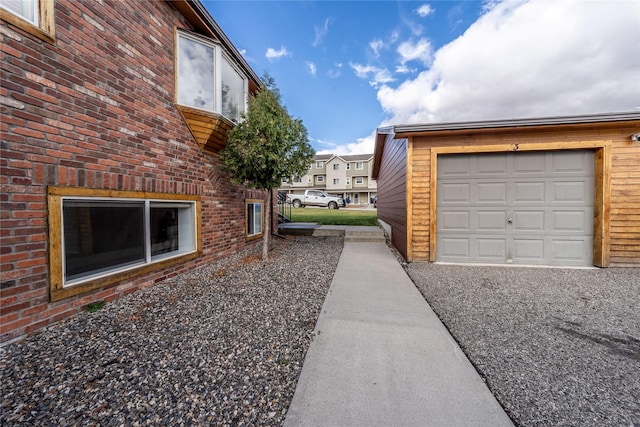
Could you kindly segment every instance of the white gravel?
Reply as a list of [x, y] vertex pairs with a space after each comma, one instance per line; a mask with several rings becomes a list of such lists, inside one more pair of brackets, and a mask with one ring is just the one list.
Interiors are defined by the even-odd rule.
[[411, 263], [405, 267], [411, 278], [484, 378], [491, 390], [517, 425], [527, 426], [640, 426], [640, 268], [572, 269], [456, 266], [424, 263]]
[[298, 237], [275, 241], [268, 263], [263, 263], [258, 255], [261, 247], [132, 294], [109, 304], [95, 313], [87, 312], [0, 349], [0, 425], [70, 426], [75, 425], [239, 425], [281, 425], [294, 392], [306, 351], [343, 247], [342, 237]]

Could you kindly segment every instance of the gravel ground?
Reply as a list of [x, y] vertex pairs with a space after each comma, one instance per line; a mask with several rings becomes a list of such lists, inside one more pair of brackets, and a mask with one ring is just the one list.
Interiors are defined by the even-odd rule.
[[292, 397], [323, 301], [328, 290], [343, 247], [343, 239], [339, 237], [299, 237], [275, 241], [268, 263], [263, 263], [257, 254], [261, 247], [135, 293], [107, 305], [95, 313], [85, 313], [34, 334], [23, 340], [0, 348], [0, 425], [65, 425], [281, 425]]
[[640, 269], [613, 268], [596, 270], [481, 267], [411, 263], [405, 267], [413, 281], [487, 382], [491, 390], [515, 422], [521, 426], [640, 426]]

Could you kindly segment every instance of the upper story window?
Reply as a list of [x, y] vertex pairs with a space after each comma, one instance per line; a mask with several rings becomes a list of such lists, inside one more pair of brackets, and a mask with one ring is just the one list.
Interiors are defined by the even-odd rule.
[[334, 178], [333, 180], [333, 184], [335, 185], [339, 185], [340, 181], [339, 182], [339, 178]]
[[324, 167], [324, 162], [320, 161], [317, 161], [316, 164], [316, 168], [319, 169], [323, 169]]
[[55, 43], [54, 18], [54, 0], [0, 0], [0, 18], [45, 41], [51, 43]]
[[358, 170], [362, 170], [363, 168], [363, 162], [356, 162], [355, 169]]
[[221, 46], [208, 40], [178, 31], [177, 42], [177, 103], [181, 105], [220, 114], [234, 122], [239, 122], [242, 114], [246, 111], [246, 103], [248, 80], [240, 73], [223, 52]]
[[346, 164], [346, 170], [350, 170], [351, 168], [351, 163], [349, 162], [347, 163]]
[[333, 170], [339, 170], [339, 164], [335, 163], [334, 165], [333, 163]]
[[355, 179], [355, 183], [358, 184], [363, 184], [364, 182], [364, 181], [363, 177], [356, 177]]
[[324, 177], [323, 175], [319, 175], [316, 177], [316, 181], [319, 183], [324, 182]]

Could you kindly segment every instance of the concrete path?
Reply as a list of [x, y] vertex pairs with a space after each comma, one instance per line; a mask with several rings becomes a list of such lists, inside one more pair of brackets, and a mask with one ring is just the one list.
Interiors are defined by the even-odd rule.
[[513, 425], [466, 357], [417, 290], [385, 243], [364, 243], [345, 241], [344, 249], [316, 327], [316, 335], [307, 353], [301, 375], [284, 426], [509, 426]]

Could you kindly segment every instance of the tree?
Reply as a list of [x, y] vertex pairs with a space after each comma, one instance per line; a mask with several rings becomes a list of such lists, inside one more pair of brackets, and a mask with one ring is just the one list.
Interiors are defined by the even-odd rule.
[[271, 231], [271, 211], [273, 191], [279, 187], [283, 177], [301, 176], [306, 172], [314, 154], [314, 150], [309, 144], [307, 130], [300, 119], [291, 117], [281, 102], [281, 96], [273, 78], [266, 73], [262, 79], [261, 89], [257, 94], [249, 98], [247, 112], [243, 116], [243, 120], [229, 132], [227, 144], [221, 153], [222, 169], [231, 175], [231, 181], [235, 184], [242, 184], [249, 188], [266, 190], [267, 194], [265, 202], [265, 223], [263, 229], [263, 260], [268, 260], [268, 250]]

